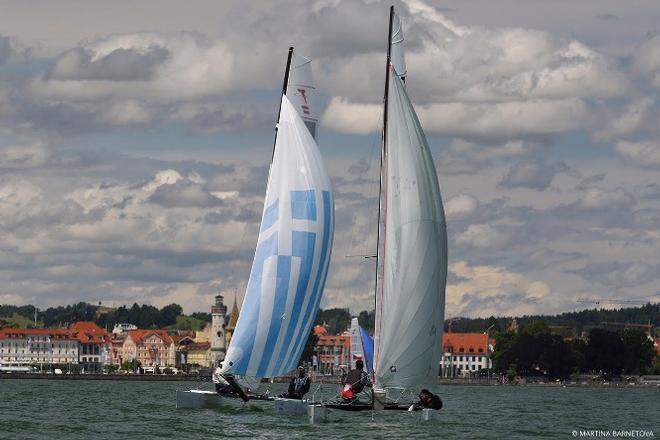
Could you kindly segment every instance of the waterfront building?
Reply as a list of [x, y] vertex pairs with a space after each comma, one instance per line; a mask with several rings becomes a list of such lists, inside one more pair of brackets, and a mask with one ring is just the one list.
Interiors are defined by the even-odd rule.
[[128, 331], [133, 330], [137, 330], [138, 328], [137, 326], [129, 323], [116, 323], [112, 331], [113, 334], [122, 334]]
[[68, 329], [37, 329], [5, 328], [0, 330], [0, 364], [8, 366], [13, 365], [73, 364], [77, 364], [79, 357], [79, 342]]
[[318, 371], [322, 374], [328, 374], [333, 375], [340, 374], [342, 370], [346, 371], [350, 368], [351, 354], [350, 348], [351, 346], [351, 337], [349, 331], [345, 332], [341, 335], [329, 335], [326, 328], [320, 325], [316, 325], [313, 330], [318, 339], [315, 349], [318, 363]]
[[213, 367], [212, 358], [213, 355], [212, 350], [211, 343], [207, 342], [202, 342], [198, 343], [190, 343], [180, 348], [180, 352], [184, 355], [185, 364], [190, 365], [195, 365], [201, 367], [209, 368]]
[[77, 339], [79, 343], [79, 355], [78, 362], [81, 366], [81, 371], [88, 373], [98, 373], [102, 372], [102, 365], [110, 363], [110, 353], [112, 349], [110, 340], [110, 336], [107, 331], [103, 329], [93, 322], [89, 321], [81, 321], [70, 325], [68, 329], [71, 333], [73, 337]]
[[442, 338], [442, 355], [440, 369], [441, 377], [467, 377], [482, 369], [492, 368], [492, 360], [490, 359], [493, 349], [494, 342], [491, 338], [488, 342], [486, 333], [455, 333], [445, 332]]
[[172, 339], [165, 330], [128, 330], [122, 349], [122, 355], [123, 361], [129, 361], [135, 359], [139, 361], [143, 367], [152, 366], [174, 366], [176, 361], [176, 347]]
[[127, 333], [114, 333], [114, 332], [110, 334], [108, 349], [109, 351], [109, 358], [108, 363], [116, 365], [120, 365], [128, 359], [124, 357], [124, 343], [127, 337]]

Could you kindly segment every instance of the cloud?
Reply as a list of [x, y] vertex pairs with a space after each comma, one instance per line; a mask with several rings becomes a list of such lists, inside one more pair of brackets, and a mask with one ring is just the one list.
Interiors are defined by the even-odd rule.
[[616, 152], [627, 162], [639, 167], [655, 169], [660, 167], [660, 141], [633, 142], [621, 141], [616, 144]]
[[15, 170], [39, 167], [45, 165], [51, 157], [51, 150], [47, 144], [40, 142], [36, 142], [22, 145], [0, 145], [0, 170]]
[[660, 51], [659, 47], [660, 41], [660, 35], [656, 35], [643, 42], [638, 46], [633, 54], [632, 61], [632, 71], [637, 74], [649, 78], [654, 87], [660, 87]]
[[448, 199], [445, 203], [445, 212], [448, 219], [463, 219], [468, 218], [474, 214], [477, 210], [480, 202], [473, 196], [466, 194], [458, 194]]
[[608, 210], [619, 209], [632, 206], [635, 201], [632, 195], [622, 188], [617, 188], [613, 190], [607, 190], [593, 187], [586, 190], [576, 204], [577, 208], [585, 210]]
[[518, 316], [532, 313], [551, 293], [550, 285], [538, 280], [533, 280], [521, 274], [508, 270], [504, 267], [471, 265], [465, 261], [459, 261], [450, 265], [449, 271], [458, 281], [448, 284], [446, 296], [447, 308], [446, 316], [457, 316], [484, 317], [492, 315], [499, 316]]
[[507, 173], [498, 184], [505, 188], [527, 188], [542, 191], [548, 188], [557, 174], [566, 172], [570, 169], [564, 162], [551, 163], [541, 160], [520, 162], [510, 167]]
[[10, 38], [5, 36], [0, 35], [0, 65], [4, 64], [9, 60], [13, 53], [12, 43]]
[[382, 111], [382, 107], [375, 104], [363, 104], [351, 102], [347, 99], [339, 97], [335, 97], [330, 102], [321, 119], [323, 126], [329, 129], [342, 133], [347, 133], [365, 135], [375, 132], [379, 123], [379, 116]]
[[605, 286], [620, 288], [627, 287], [635, 287], [655, 281], [660, 270], [660, 266], [646, 263], [646, 262], [625, 263], [618, 261], [610, 261], [608, 262], [592, 263], [587, 265], [580, 269], [571, 272], [579, 275], [586, 280], [590, 282]]
[[237, 77], [234, 68], [234, 57], [228, 47], [221, 42], [211, 42], [201, 35], [193, 33], [161, 33], [151, 32], [109, 36], [65, 52], [59, 56], [50, 72], [34, 80], [30, 86], [34, 98], [48, 100], [89, 101], [111, 97], [123, 99], [138, 99], [156, 102], [180, 101], [228, 91]]
[[495, 228], [487, 224], [472, 224], [467, 229], [467, 230], [457, 236], [456, 240], [457, 244], [468, 247], [483, 249], [492, 249], [501, 248], [510, 242], [512, 237], [507, 231]]
[[170, 54], [169, 49], [155, 44], [147, 47], [132, 47], [126, 48], [120, 47], [113, 49], [108, 53], [91, 48], [77, 48], [69, 50], [60, 56], [46, 76], [49, 80], [68, 81], [100, 80], [115, 81], [147, 81], [153, 79], [157, 67], [165, 62]]
[[604, 120], [605, 127], [594, 132], [593, 138], [600, 142], [606, 142], [618, 138], [625, 138], [629, 136], [635, 136], [641, 133], [649, 131], [657, 130], [655, 122], [657, 119], [657, 112], [655, 99], [648, 97], [632, 100], [618, 115]]

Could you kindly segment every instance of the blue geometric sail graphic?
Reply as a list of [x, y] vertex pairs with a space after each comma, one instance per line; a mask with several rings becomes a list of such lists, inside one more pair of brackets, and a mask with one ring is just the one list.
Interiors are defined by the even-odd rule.
[[271, 167], [259, 236], [249, 280], [239, 319], [223, 364], [223, 371], [249, 376], [270, 377], [285, 374], [295, 367], [316, 317], [327, 275], [334, 231], [334, 203], [329, 179], [323, 165], [318, 147], [299, 115], [284, 95], [273, 161]]

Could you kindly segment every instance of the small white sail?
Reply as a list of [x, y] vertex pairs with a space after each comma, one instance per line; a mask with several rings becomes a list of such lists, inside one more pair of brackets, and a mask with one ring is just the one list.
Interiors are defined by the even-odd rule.
[[390, 56], [391, 58], [391, 63], [397, 75], [404, 81], [407, 74], [407, 72], [404, 54], [404, 38], [402, 25], [398, 14], [394, 13], [392, 21], [391, 52]]
[[285, 374], [295, 367], [314, 322], [321, 299], [329, 265], [334, 229], [334, 204], [330, 181], [324, 167], [317, 145], [303, 121], [287, 96], [283, 96], [273, 159], [270, 171], [257, 247], [240, 316], [223, 364], [222, 372], [259, 377], [271, 377]]
[[318, 115], [314, 106], [315, 90], [311, 68], [311, 60], [303, 56], [298, 55], [294, 53], [291, 62], [287, 91], [287, 96], [292, 104], [296, 109], [315, 140], [317, 139], [317, 134], [316, 130], [318, 119]]

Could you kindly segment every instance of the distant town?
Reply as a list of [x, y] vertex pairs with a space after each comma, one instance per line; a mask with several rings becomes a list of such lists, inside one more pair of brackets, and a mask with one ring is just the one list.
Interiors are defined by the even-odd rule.
[[[239, 307], [236, 301], [228, 308], [222, 295], [217, 295], [209, 313], [196, 313], [186, 317], [178, 304], [171, 304], [160, 309], [147, 305], [115, 308], [84, 303], [40, 311], [33, 306], [0, 305], [0, 373], [100, 375], [208, 375], [223, 358], [239, 317]], [[496, 317], [474, 319], [458, 317], [446, 319], [442, 340], [442, 357], [438, 366], [438, 378], [445, 381], [462, 380], [510, 383], [585, 381], [608, 383], [612, 381], [660, 383], [660, 304], [649, 304], [639, 307], [610, 310], [588, 310], [552, 316]], [[353, 317], [346, 309], [319, 310], [316, 323], [299, 362], [315, 375], [338, 377], [355, 366], [356, 360], [363, 358], [359, 327], [373, 334], [373, 312], [364, 311]]]

